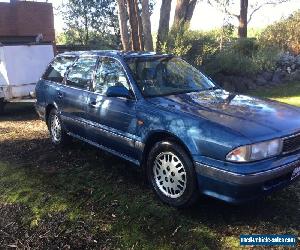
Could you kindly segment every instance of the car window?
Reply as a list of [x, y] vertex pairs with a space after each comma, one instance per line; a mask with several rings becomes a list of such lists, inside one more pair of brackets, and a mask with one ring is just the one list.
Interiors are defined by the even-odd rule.
[[158, 57], [132, 58], [125, 59], [143, 95], [147, 97], [154, 97], [159, 96], [174, 95], [183, 93], [196, 92], [208, 90], [216, 87], [212, 81], [198, 70], [180, 58], [171, 56], [162, 56]]
[[53, 82], [62, 83], [65, 74], [68, 68], [69, 67], [73, 64], [76, 59], [76, 57], [72, 56], [60, 56], [54, 59], [54, 60], [49, 66], [44, 74], [42, 78], [46, 80], [53, 81]]
[[84, 57], [80, 58], [75, 62], [67, 76], [66, 84], [70, 86], [73, 86], [77, 88], [84, 89], [89, 89], [90, 86], [92, 81], [93, 77], [94, 70], [97, 62], [97, 57]]
[[129, 90], [130, 90], [130, 87], [128, 82], [126, 76], [125, 72], [120, 62], [112, 58], [102, 58], [98, 68], [95, 76], [95, 80], [94, 91], [102, 95], [105, 95], [108, 88], [112, 86], [123, 86]]

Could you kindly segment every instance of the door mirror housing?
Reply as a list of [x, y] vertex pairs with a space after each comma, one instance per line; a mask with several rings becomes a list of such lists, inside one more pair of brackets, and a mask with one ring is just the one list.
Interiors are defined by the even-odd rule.
[[130, 99], [132, 98], [132, 94], [131, 93], [128, 89], [123, 86], [112, 86], [108, 88], [106, 92], [106, 96], [109, 97], [122, 97]]

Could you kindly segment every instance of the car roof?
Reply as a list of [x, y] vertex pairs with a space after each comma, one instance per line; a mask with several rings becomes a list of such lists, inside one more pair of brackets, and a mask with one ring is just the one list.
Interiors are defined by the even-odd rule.
[[63, 56], [88, 56], [92, 55], [97, 56], [110, 56], [117, 57], [115, 56], [126, 58], [134, 58], [161, 57], [171, 57], [175, 55], [169, 54], [165, 54], [154, 52], [133, 51], [129, 51], [109, 50], [92, 50], [90, 51], [75, 51], [65, 52], [58, 55]]

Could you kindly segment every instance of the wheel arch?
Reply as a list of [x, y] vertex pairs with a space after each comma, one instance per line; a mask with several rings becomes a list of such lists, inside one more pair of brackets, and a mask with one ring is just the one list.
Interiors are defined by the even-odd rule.
[[157, 142], [165, 140], [174, 142], [183, 148], [184, 150], [193, 162], [192, 152], [191, 154], [191, 152], [186, 144], [177, 136], [169, 132], [165, 131], [155, 131], [148, 135], [145, 140], [145, 144], [142, 157], [142, 164], [143, 168], [145, 167], [145, 163], [149, 154], [150, 151]]
[[55, 108], [56, 109], [57, 109], [57, 105], [55, 103], [51, 103], [47, 105], [45, 111], [45, 122], [48, 123], [48, 121], [49, 115], [51, 110]]

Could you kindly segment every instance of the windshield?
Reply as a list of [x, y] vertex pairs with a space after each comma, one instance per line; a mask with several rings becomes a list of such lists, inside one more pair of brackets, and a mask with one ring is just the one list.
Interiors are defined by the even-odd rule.
[[211, 89], [216, 87], [211, 80], [182, 59], [175, 57], [165, 57], [145, 58], [130, 58], [126, 60], [140, 89], [145, 97], [149, 97], [160, 96], [201, 91]]

